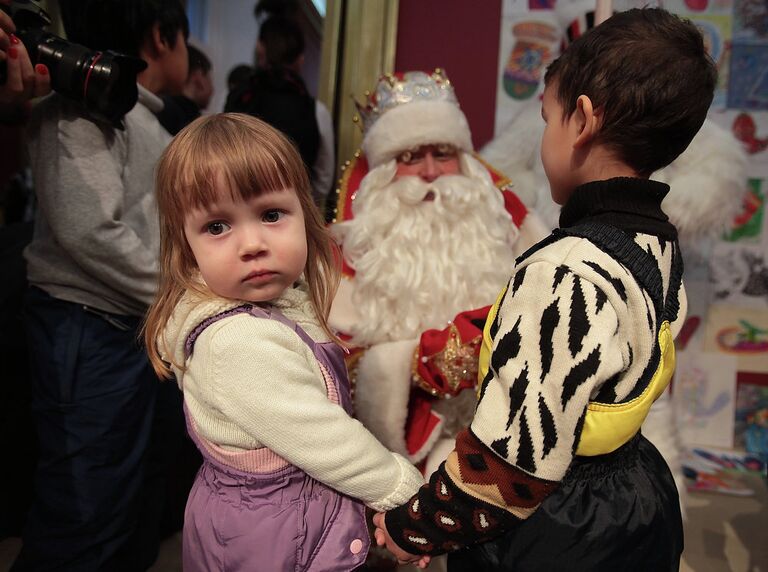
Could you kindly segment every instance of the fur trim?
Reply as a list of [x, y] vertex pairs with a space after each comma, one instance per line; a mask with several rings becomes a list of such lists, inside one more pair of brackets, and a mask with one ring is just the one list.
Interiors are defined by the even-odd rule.
[[510, 178], [512, 190], [528, 208], [537, 207], [538, 190], [542, 187], [546, 187], [548, 193], [548, 186], [540, 158], [540, 149], [544, 126], [540, 113], [540, 104], [538, 99], [522, 107], [519, 112], [504, 126], [499, 129], [494, 138], [479, 151], [480, 156]]
[[414, 465], [419, 463], [430, 455], [434, 446], [440, 439], [443, 432], [444, 424], [444, 417], [433, 410], [431, 414], [437, 417], [438, 421], [428, 438], [418, 450], [412, 454], [408, 454], [408, 458]]
[[355, 408], [356, 416], [387, 449], [408, 457], [405, 439], [405, 428], [408, 412], [408, 405], [411, 387], [411, 369], [413, 356], [419, 341], [415, 339], [377, 344], [369, 348], [359, 361], [355, 391]]
[[530, 209], [519, 229], [518, 237], [513, 246], [513, 251], [516, 256], [520, 256], [533, 246], [545, 238], [550, 234], [551, 229], [540, 217], [535, 211]]
[[[679, 231], [682, 241], [691, 242], [706, 237], [718, 236], [731, 226], [733, 219], [741, 210], [746, 187], [748, 159], [740, 144], [731, 133], [707, 119], [687, 149], [669, 166], [655, 173], [651, 179], [670, 184], [670, 191], [662, 204], [662, 208]], [[481, 152], [482, 157], [495, 165], [513, 180], [513, 189], [528, 207], [534, 206], [545, 223], [552, 228], [557, 227], [560, 207], [552, 201], [546, 179], [542, 176], [541, 160], [535, 152], [539, 147], [544, 125], [532, 107], [518, 114]]]
[[712, 120], [706, 120], [702, 127], [689, 146], [672, 164], [654, 174], [651, 178], [669, 184], [671, 189], [661, 206], [684, 239], [689, 240], [705, 236], [716, 237], [732, 226], [734, 217], [741, 213], [746, 187], [748, 159], [741, 145], [730, 132], [717, 125]]
[[400, 152], [427, 144], [446, 143], [468, 152], [472, 151], [471, 133], [464, 113], [455, 104], [444, 101], [418, 101], [400, 105], [386, 112], [374, 123], [365, 135], [362, 146], [370, 167], [373, 168], [397, 156]]

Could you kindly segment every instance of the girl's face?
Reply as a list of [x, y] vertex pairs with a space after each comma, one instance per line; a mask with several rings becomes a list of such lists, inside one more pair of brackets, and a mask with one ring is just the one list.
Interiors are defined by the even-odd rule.
[[297, 280], [304, 270], [307, 259], [307, 242], [303, 212], [296, 192], [292, 189], [270, 192], [245, 200], [240, 199], [232, 200], [224, 177], [218, 176], [217, 181], [218, 200], [204, 208], [195, 210], [186, 215], [184, 229], [186, 237], [203, 278], [210, 289], [219, 296], [253, 302], [266, 302], [278, 297]]

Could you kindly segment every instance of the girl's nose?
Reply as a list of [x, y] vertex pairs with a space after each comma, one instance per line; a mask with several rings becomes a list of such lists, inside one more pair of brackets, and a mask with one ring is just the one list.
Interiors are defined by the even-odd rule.
[[243, 228], [241, 233], [239, 249], [241, 258], [250, 258], [261, 254], [267, 251], [267, 245], [264, 234], [261, 230], [254, 225]]

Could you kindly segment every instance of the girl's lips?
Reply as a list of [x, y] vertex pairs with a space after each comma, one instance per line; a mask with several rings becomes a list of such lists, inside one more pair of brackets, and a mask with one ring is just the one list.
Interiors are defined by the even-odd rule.
[[243, 282], [257, 282], [266, 281], [273, 277], [276, 273], [272, 271], [261, 270], [255, 271], [247, 275], [243, 280]]

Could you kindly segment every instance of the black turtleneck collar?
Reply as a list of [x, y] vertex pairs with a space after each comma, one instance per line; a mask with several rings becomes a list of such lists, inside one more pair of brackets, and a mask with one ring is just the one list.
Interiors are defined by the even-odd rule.
[[559, 220], [561, 228], [571, 227], [584, 222], [592, 221], [610, 225], [628, 232], [650, 234], [666, 240], [674, 240], [678, 237], [676, 230], [662, 210], [660, 204], [670, 189], [667, 184], [645, 179], [621, 177], [606, 180], [594, 181], [577, 187], [562, 209]]

